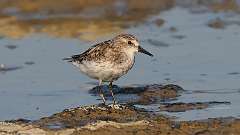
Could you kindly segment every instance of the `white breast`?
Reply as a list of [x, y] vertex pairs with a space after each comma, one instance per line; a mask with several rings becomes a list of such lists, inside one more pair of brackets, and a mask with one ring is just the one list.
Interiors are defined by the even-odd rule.
[[128, 72], [129, 68], [131, 68], [133, 64], [133, 61], [129, 59], [129, 60], [121, 64], [115, 64], [111, 62], [103, 62], [99, 63], [88, 61], [82, 62], [81, 64], [79, 63], [73, 62], [73, 66], [74, 65], [79, 68], [81, 72], [82, 72], [91, 78], [106, 81], [108, 82], [116, 80], [120, 77]]

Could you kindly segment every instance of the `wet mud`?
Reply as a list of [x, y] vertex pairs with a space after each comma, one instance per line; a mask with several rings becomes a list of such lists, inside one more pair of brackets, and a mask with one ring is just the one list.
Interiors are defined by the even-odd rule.
[[240, 120], [232, 118], [223, 118], [209, 119], [197, 121], [174, 121], [168, 117], [148, 112], [146, 110], [138, 108], [132, 106], [120, 105], [114, 105], [114, 109], [112, 105], [105, 106], [101, 105], [94, 105], [92, 106], [87, 106], [69, 109], [63, 111], [55, 114], [49, 117], [45, 117], [35, 121], [22, 120], [1, 122], [0, 125], [0, 133], [3, 134], [62, 134], [69, 135], [92, 134], [130, 134], [128, 135], [136, 134], [140, 134], [144, 135], [151, 134], [186, 135], [205, 135], [209, 134], [214, 135], [223, 135], [240, 134]]
[[[154, 85], [149, 85], [138, 87], [123, 87], [121, 88], [115, 85], [113, 88], [113, 92], [114, 94], [119, 96], [119, 100], [121, 101], [121, 97], [127, 94], [128, 95], [130, 94], [136, 96], [136, 98], [132, 98], [133, 96], [128, 97], [131, 99], [124, 98], [124, 102], [128, 101], [127, 104], [130, 105], [146, 105], [144, 106], [155, 104], [159, 104], [160, 106], [160, 111], [175, 112], [183, 112], [191, 110], [205, 109], [211, 107], [219, 105], [230, 105], [231, 103], [232, 102], [224, 101], [218, 101], [198, 102], [193, 102], [187, 103], [181, 102], [177, 102], [178, 100], [177, 98], [181, 96], [182, 94], [187, 93], [188, 93], [188, 91], [177, 85], [171, 84], [164, 85], [156, 84], [152, 84]], [[100, 88], [96, 87], [88, 91], [90, 93], [95, 96], [99, 96], [98, 93], [98, 89], [102, 89], [104, 93], [104, 96], [108, 98], [106, 99], [112, 100], [111, 95], [111, 94], [108, 89], [108, 86], [104, 86]], [[177, 101], [173, 103], [172, 103], [168, 101]]]
[[[136, 96], [138, 97], [133, 99], [130, 97], [132, 100], [129, 101], [128, 104], [151, 105], [150, 104], [158, 103], [156, 102], [161, 101], [174, 99], [179, 96], [180, 96], [180, 93], [184, 91], [184, 89], [177, 85], [172, 84], [164, 85], [156, 84], [152, 84], [154, 85], [150, 85], [135, 87], [123, 87], [121, 88], [116, 86], [113, 86], [113, 93], [116, 95], [127, 95], [131, 94]], [[109, 91], [107, 86], [102, 87], [99, 89], [102, 89], [104, 94], [107, 98], [111, 97], [111, 93]], [[98, 88], [96, 87], [90, 90], [89, 89], [89, 93], [95, 95], [93, 96], [98, 96]]]
[[212, 106], [217, 105], [225, 104], [226, 105], [230, 104], [232, 103], [225, 101], [227, 102], [219, 102], [215, 101], [211, 101], [209, 102], [201, 102], [185, 103], [181, 102], [173, 103], [163, 103], [160, 105], [160, 109], [161, 111], [176, 112], [184, 112], [190, 110], [205, 109]]
[[43, 128], [48, 128], [52, 129], [59, 128], [72, 128], [77, 127], [84, 126], [90, 123], [93, 123], [99, 121], [108, 121], [121, 122], [121, 123], [140, 120], [143, 120], [145, 115], [142, 114], [140, 110], [139, 112], [138, 109], [132, 106], [118, 105], [98, 105], [88, 106], [70, 109], [67, 109], [62, 112], [53, 115], [49, 117], [42, 118], [39, 120], [32, 123]]
[[184, 89], [177, 85], [170, 84], [168, 85], [158, 85], [154, 84], [156, 85], [152, 85], [146, 86], [146, 87], [145, 91], [138, 94], [141, 97], [134, 103], [136, 104], [147, 105], [157, 103], [159, 101], [170, 100], [174, 99], [179, 96], [180, 96], [180, 93], [184, 91]]
[[[208, 134], [225, 135], [236, 134], [240, 133], [240, 120], [236, 118], [218, 118], [202, 120], [188, 121], [175, 121], [175, 119], [152, 111], [134, 106], [139, 104], [143, 105], [160, 104], [160, 111], [177, 112], [200, 109], [205, 109], [212, 106], [224, 104], [227, 105], [231, 103], [226, 101], [220, 102], [216, 101], [188, 103], [179, 102], [175, 103], [168, 103], [169, 100], [174, 99], [182, 95], [180, 94], [187, 91], [181, 87], [173, 84], [164, 85], [154, 84], [155, 85], [150, 85], [135, 87], [119, 87], [115, 85], [113, 86], [115, 95], [134, 94], [139, 97], [134, 101], [122, 104], [115, 104], [117, 105], [110, 104], [106, 105], [102, 104], [86, 106], [82, 106], [63, 110], [62, 112], [56, 113], [48, 117], [43, 117], [37, 120], [33, 120], [21, 119], [6, 121], [0, 123], [0, 134], [10, 134], [14, 133], [19, 134], [64, 134], [68, 135], [89, 134], [141, 134], [145, 135], [150, 134], [191, 135], [203, 135]], [[102, 88], [106, 97], [110, 97], [111, 95], [108, 91], [107, 86], [103, 86]], [[97, 96], [97, 86], [89, 91], [92, 95]]]

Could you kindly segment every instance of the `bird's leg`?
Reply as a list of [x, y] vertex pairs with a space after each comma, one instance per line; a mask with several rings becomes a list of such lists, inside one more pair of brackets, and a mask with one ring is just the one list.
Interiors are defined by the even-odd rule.
[[106, 101], [104, 97], [103, 92], [101, 88], [102, 80], [99, 80], [98, 92], [103, 101], [104, 106], [106, 102]]
[[113, 100], [113, 107], [115, 105], [116, 101], [112, 90], [113, 90], [112, 82], [110, 82], [109, 86], [109, 90], [111, 93]]

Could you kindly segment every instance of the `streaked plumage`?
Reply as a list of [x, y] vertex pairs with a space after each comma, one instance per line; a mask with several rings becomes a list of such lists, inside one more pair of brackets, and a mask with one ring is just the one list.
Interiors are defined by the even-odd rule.
[[[101, 43], [95, 45], [90, 48], [81, 54], [71, 56], [70, 58], [66, 58], [63, 60], [67, 60], [80, 69], [81, 72], [94, 79], [98, 79], [100, 83], [99, 84], [100, 86], [102, 81], [109, 82], [112, 86], [112, 82], [116, 80], [126, 73], [131, 69], [133, 65], [135, 60], [134, 59], [135, 53], [139, 51], [148, 55], [152, 56], [154, 56], [139, 46], [139, 43], [137, 39], [133, 35], [127, 34], [122, 34], [117, 36], [110, 40], [105, 41]], [[104, 97], [102, 97], [104, 101], [105, 103], [105, 101]]]

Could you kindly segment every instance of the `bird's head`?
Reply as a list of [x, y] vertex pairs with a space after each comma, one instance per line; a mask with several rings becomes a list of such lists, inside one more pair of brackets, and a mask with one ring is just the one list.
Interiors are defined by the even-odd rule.
[[152, 54], [144, 49], [140, 46], [138, 41], [136, 37], [130, 34], [121, 34], [113, 38], [113, 42], [117, 43], [117, 44], [122, 46], [126, 49], [124, 50], [131, 54], [135, 54], [136, 52], [140, 52], [146, 54], [150, 56], [154, 56]]

